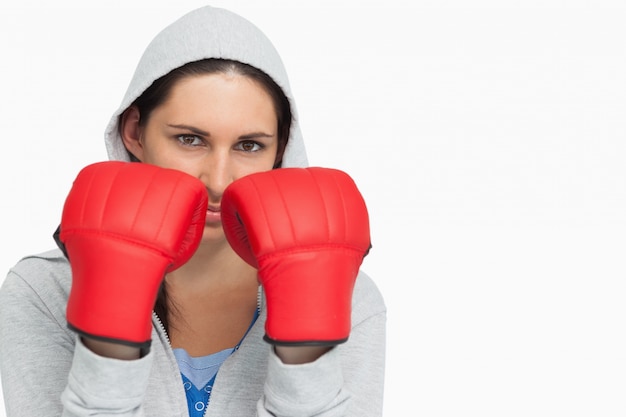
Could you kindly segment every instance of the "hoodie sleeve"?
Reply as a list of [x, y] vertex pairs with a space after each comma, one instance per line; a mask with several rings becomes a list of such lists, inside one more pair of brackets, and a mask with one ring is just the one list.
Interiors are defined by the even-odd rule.
[[257, 410], [258, 416], [290, 416], [295, 415], [310, 416], [341, 416], [346, 415], [350, 400], [350, 395], [344, 388], [344, 381], [340, 366], [340, 359], [337, 347], [327, 353], [311, 363], [296, 365], [288, 365], [283, 363], [272, 350], [268, 365], [268, 373], [265, 385], [263, 398], [259, 401]]
[[76, 349], [68, 378], [68, 383], [61, 397], [64, 409], [63, 417], [75, 417], [99, 415], [110, 415], [134, 417], [144, 416], [142, 405], [148, 382], [153, 355], [151, 353], [138, 360], [127, 361], [101, 357], [90, 351], [77, 336]]
[[[67, 376], [71, 365], [73, 353], [73, 335], [65, 329], [62, 307], [48, 304], [43, 299], [59, 296], [62, 290], [58, 288], [48, 287], [37, 289], [32, 286], [38, 283], [26, 282], [19, 273], [12, 269], [7, 275], [0, 290], [0, 370], [6, 411], [8, 416], [60, 416], [62, 412], [60, 398], [61, 392], [67, 384]], [[24, 263], [34, 265], [32, 261], [25, 260], [15, 268], [23, 269]], [[46, 271], [41, 271], [41, 278], [53, 279], [45, 275]]]
[[113, 415], [120, 416], [143, 416], [142, 403], [150, 371], [152, 358], [150, 354], [138, 361], [122, 361], [99, 357], [86, 348], [66, 326], [65, 315], [65, 302], [69, 288], [69, 277], [60, 257], [50, 255], [43, 258], [33, 257], [22, 260], [9, 272], [0, 289], [0, 368], [5, 406], [8, 417], [41, 417]]
[[353, 310], [353, 325], [349, 340], [344, 344], [335, 347], [312, 363], [297, 365], [285, 365], [271, 349], [263, 397], [257, 402], [257, 413], [259, 417], [278, 416], [305, 416], [328, 417], [334, 416], [365, 417], [382, 417], [385, 366], [386, 310], [382, 297], [369, 277], [362, 275], [355, 291]]

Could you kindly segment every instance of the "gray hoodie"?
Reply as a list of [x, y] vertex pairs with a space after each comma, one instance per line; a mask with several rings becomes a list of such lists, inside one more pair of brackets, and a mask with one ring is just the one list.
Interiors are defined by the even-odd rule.
[[[7, 416], [187, 416], [187, 404], [180, 373], [165, 331], [154, 315], [151, 350], [145, 357], [130, 362], [96, 356], [66, 326], [65, 307], [71, 284], [71, 272], [67, 260], [57, 249], [23, 258], [9, 272], [0, 290], [0, 370]], [[266, 310], [262, 301], [260, 316], [237, 350], [227, 359], [219, 370], [205, 416], [381, 416], [382, 410], [385, 352], [386, 308], [382, 297], [372, 280], [362, 271], [357, 279], [353, 296], [352, 329], [349, 340], [333, 349], [313, 363], [301, 365], [284, 365], [263, 339]], [[118, 117], [155, 79], [188, 62], [213, 57], [242, 61], [265, 71], [280, 85], [291, 101], [295, 118], [282, 166], [307, 166], [307, 159], [288, 80], [280, 58], [269, 40], [250, 22], [226, 10], [204, 7], [187, 14], [166, 28], [151, 42], [141, 59], [123, 100], [106, 129], [105, 140], [109, 159], [129, 160], [117, 131]]]

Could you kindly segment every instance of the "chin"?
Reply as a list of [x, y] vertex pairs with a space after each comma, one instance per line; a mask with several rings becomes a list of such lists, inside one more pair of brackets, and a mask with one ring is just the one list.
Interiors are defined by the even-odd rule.
[[218, 242], [225, 241], [226, 239], [221, 223], [219, 224], [209, 224], [205, 225], [202, 238], [202, 242], [207, 242], [205, 243], [214, 242]]

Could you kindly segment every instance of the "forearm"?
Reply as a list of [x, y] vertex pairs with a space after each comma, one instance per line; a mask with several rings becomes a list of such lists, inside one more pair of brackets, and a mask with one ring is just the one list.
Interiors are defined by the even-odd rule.
[[348, 341], [335, 347], [312, 362], [304, 365], [291, 365], [281, 362], [278, 355], [271, 355], [263, 398], [258, 404], [259, 416], [280, 415], [289, 415], [295, 410], [302, 411], [297, 415], [368, 417], [382, 417], [385, 371], [386, 335], [386, 309], [382, 297], [369, 277], [363, 275], [357, 281], [351, 331]]
[[86, 347], [94, 353], [103, 357], [122, 360], [128, 360], [139, 359], [141, 355], [141, 352], [139, 348], [124, 345], [117, 343], [105, 342], [86, 337], [83, 337], [81, 340]]
[[285, 346], [275, 346], [274, 349], [276, 354], [283, 363], [295, 365], [296, 364], [303, 364], [313, 362], [319, 358], [325, 353], [329, 351], [331, 347], [324, 346], [320, 347], [316, 346], [301, 346], [297, 347]]
[[325, 417], [338, 416], [346, 416], [349, 408], [350, 395], [344, 388], [344, 382], [341, 367], [340, 358], [337, 348], [333, 348], [315, 361], [310, 363], [293, 365], [283, 363], [276, 354], [270, 354], [268, 366], [268, 373], [264, 389], [264, 395], [257, 404], [257, 412], [259, 417], [265, 417], [283, 415], [321, 416]]
[[108, 358], [95, 354], [77, 339], [73, 363], [69, 373], [67, 386], [63, 392], [61, 398], [64, 410], [63, 417], [76, 417], [101, 415], [112, 415], [128, 417], [139, 417], [144, 415], [142, 406], [148, 382], [153, 357], [149, 354], [138, 360], [123, 360]]

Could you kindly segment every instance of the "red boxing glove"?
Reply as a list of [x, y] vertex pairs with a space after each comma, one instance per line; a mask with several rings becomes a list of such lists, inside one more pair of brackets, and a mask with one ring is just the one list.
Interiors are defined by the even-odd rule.
[[185, 173], [148, 164], [112, 161], [98, 163], [85, 167], [76, 178], [64, 205], [60, 233], [72, 269], [72, 284], [67, 307], [68, 327], [80, 334], [97, 339], [144, 348], [149, 346], [151, 339], [151, 316], [158, 291], [164, 275], [188, 261], [198, 247], [204, 228], [208, 197], [206, 189], [201, 181]]
[[351, 306], [354, 284], [361, 264], [370, 247], [369, 217], [365, 203], [353, 180], [344, 172], [333, 169], [315, 167], [311, 168], [284, 168], [248, 175], [230, 184], [225, 191], [221, 203], [222, 221], [226, 236], [233, 250], [248, 263], [258, 269], [259, 280], [265, 289], [267, 304], [267, 320], [265, 326], [265, 340], [276, 345], [334, 345], [347, 341], [351, 327]]

